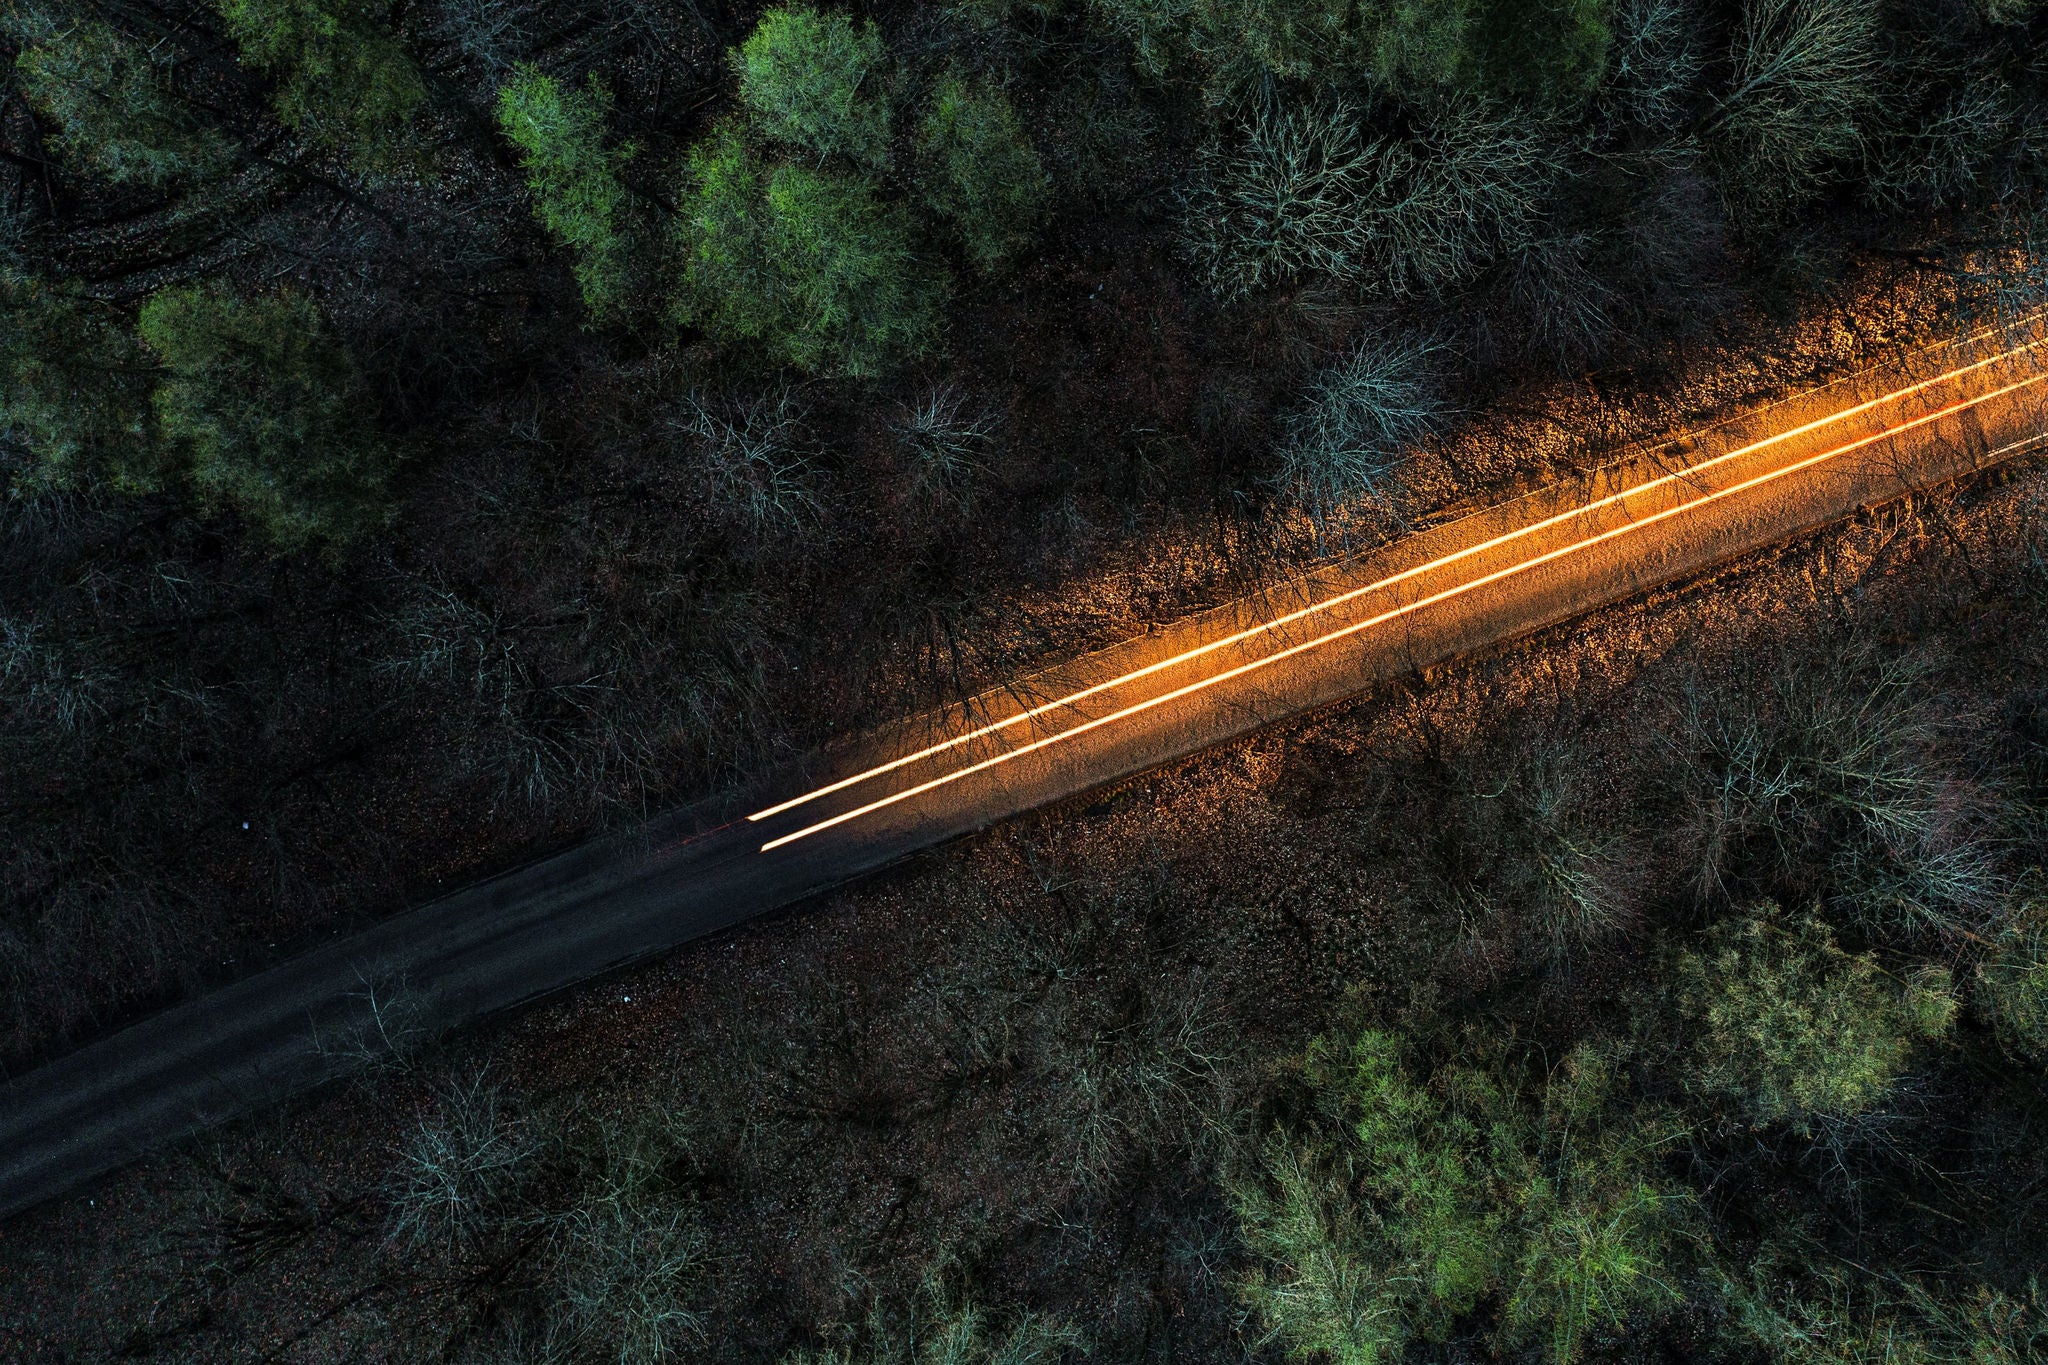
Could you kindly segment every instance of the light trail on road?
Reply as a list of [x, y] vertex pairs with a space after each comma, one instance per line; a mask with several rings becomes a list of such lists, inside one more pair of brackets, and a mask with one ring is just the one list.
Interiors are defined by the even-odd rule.
[[[1130, 717], [1202, 691], [1621, 536], [1808, 469], [1876, 443], [2047, 381], [2048, 374], [2040, 374], [1994, 389], [1757, 476], [1626, 523], [1366, 619], [942, 775], [764, 843], [759, 850], [764, 853]], [[1833, 415], [1672, 475], [1667, 475], [1487, 542], [1490, 547], [1697, 473], [1717, 463], [1903, 397], [2043, 345], [2036, 341]], [[1483, 547], [1473, 547], [1293, 614], [1292, 620], [1461, 559]], [[901, 760], [763, 813], [769, 815], [903, 764]], [[1157, 670], [1156, 665], [1073, 695], [1076, 699]], [[1234, 640], [1251, 638], [1276, 623], [1238, 633]], [[1177, 661], [1198, 657], [1214, 646], [1185, 652]], [[934, 746], [927, 753], [944, 752], [951, 744]]]
[[[1356, 599], [1583, 516], [1667, 484], [1694, 477], [1707, 470], [1962, 377], [2048, 343], [2046, 337], [1968, 364], [1762, 439], [1694, 465], [1579, 506], [1269, 620], [993, 722], [875, 766], [749, 815], [748, 821], [764, 820], [933, 756], [939, 755], [1140, 679], [1331, 610]], [[1987, 331], [1965, 339], [1965, 344], [1992, 333]]]

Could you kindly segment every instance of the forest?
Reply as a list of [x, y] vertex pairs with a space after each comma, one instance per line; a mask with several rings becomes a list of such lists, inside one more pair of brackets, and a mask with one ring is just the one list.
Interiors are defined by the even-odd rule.
[[[2048, 303], [2048, 9], [2029, 0], [991, 0], [761, 8], [686, 0], [7, 0], [0, 53], [0, 1076], [20, 1071], [327, 938], [858, 730], [1114, 640], [1654, 438]], [[1127, 1360], [2012, 1362], [2048, 1359], [2048, 907], [2042, 471], [2028, 464], [1888, 511], [1105, 796], [989, 833], [792, 914], [450, 1041], [396, 1039], [350, 1080], [0, 1228], [0, 1354], [12, 1359], [909, 1362]]]

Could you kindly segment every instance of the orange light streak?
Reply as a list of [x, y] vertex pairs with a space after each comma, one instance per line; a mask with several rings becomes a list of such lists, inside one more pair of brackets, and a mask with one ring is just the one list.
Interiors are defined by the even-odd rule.
[[902, 756], [749, 815], [750, 822], [763, 820], [932, 756], [940, 754], [1123, 685], [1340, 606], [1368, 594], [1449, 565], [1669, 483], [1695, 476], [1706, 470], [1958, 378], [2044, 344], [2037, 340], [1760, 440], [1708, 460], [1514, 530], [1172, 656]]
[[[1632, 521], [1307, 641], [1021, 746], [832, 817], [763, 844], [760, 851], [766, 852], [1115, 722], [1218, 685], [1381, 624], [1468, 593], [1575, 552], [1818, 465], [1864, 447], [2048, 380], [2046, 374], [2029, 377], [1769, 472]], [[2036, 342], [2004, 354], [2014, 356], [2041, 343]], [[1630, 492], [1641, 492], [1654, 485], [1645, 484]]]

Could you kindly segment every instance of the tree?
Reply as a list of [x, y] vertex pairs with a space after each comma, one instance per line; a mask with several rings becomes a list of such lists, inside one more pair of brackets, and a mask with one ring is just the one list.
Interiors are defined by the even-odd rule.
[[162, 361], [163, 375], [153, 398], [162, 430], [189, 454], [191, 480], [203, 497], [233, 506], [282, 550], [353, 537], [381, 521], [394, 454], [370, 427], [369, 404], [348, 355], [329, 334], [313, 301], [291, 292], [242, 298], [217, 287], [190, 286], [163, 290], [144, 304], [139, 320], [140, 336]]
[[934, 211], [951, 222], [960, 236], [971, 264], [989, 274], [1029, 241], [1044, 214], [1050, 181], [1011, 104], [999, 90], [976, 88], [953, 76], [942, 81], [918, 130], [918, 149], [924, 170], [922, 182], [925, 199]]
[[524, 63], [499, 93], [497, 116], [501, 129], [519, 150], [540, 222], [576, 254], [575, 271], [587, 309], [599, 320], [617, 315], [627, 304], [632, 278], [633, 243], [627, 225], [629, 209], [617, 172], [637, 151], [630, 142], [609, 150], [604, 145], [610, 96], [593, 74], [583, 90], [568, 88]]
[[722, 339], [759, 342], [775, 360], [814, 373], [866, 377], [927, 351], [934, 343], [948, 287], [943, 274], [920, 260], [912, 245], [911, 226], [902, 207], [880, 200], [863, 180], [797, 165], [762, 161], [729, 125], [692, 150], [675, 233], [680, 260], [679, 290], [672, 313], [679, 322], [701, 326]]
[[732, 59], [739, 78], [739, 98], [759, 133], [821, 157], [842, 156], [867, 167], [882, 169], [889, 160], [889, 103], [880, 87], [886, 56], [880, 36], [872, 20], [858, 27], [845, 14], [822, 14], [808, 7], [770, 9]]
[[169, 472], [149, 418], [149, 392], [153, 369], [125, 324], [101, 303], [48, 285], [12, 268], [0, 266], [0, 435], [21, 443], [31, 458], [28, 480], [43, 487], [69, 487], [100, 476], [122, 491], [145, 492], [161, 488]]
[[1852, 1116], [1872, 1106], [1895, 1084], [1907, 1065], [1914, 1039], [1945, 1034], [1955, 1010], [1945, 973], [1922, 973], [1902, 983], [1889, 977], [1870, 954], [1850, 954], [1841, 949], [1826, 926], [1813, 917], [1790, 918], [1766, 902], [1747, 914], [1723, 920], [1708, 930], [1700, 947], [1681, 954], [1675, 969], [1674, 999], [1686, 1032], [1681, 1066], [1683, 1083], [1696, 1094], [1732, 1101], [1753, 1124], [1788, 1123], [1805, 1132], [1814, 1119]]
[[39, 34], [16, 58], [17, 77], [28, 100], [55, 125], [62, 154], [115, 184], [157, 187], [214, 174], [233, 162], [234, 146], [172, 93], [163, 63], [105, 24], [89, 20]]
[[1732, 81], [1712, 125], [1720, 138], [1725, 169], [1724, 190], [1732, 203], [1765, 223], [1797, 209], [1818, 195], [1831, 168], [1861, 154], [1865, 139], [1863, 122], [1879, 98], [1884, 70], [1878, 51], [1879, 19], [1875, 0], [1747, 0], [1730, 53]]
[[1261, 1263], [1244, 1284], [1244, 1295], [1292, 1357], [1365, 1365], [1398, 1361], [1412, 1341], [1442, 1339], [1487, 1301], [1501, 1305], [1495, 1335], [1501, 1347], [1537, 1343], [1553, 1363], [1577, 1359], [1587, 1335], [1676, 1298], [1665, 1277], [1679, 1205], [1651, 1176], [1650, 1159], [1672, 1134], [1657, 1116], [1619, 1104], [1611, 1064], [1598, 1050], [1584, 1045], [1548, 1074], [1496, 1048], [1418, 1080], [1389, 1034], [1368, 1031], [1349, 1043], [1324, 1037], [1312, 1045], [1301, 1067], [1316, 1118], [1272, 1134], [1256, 1170], [1232, 1180], [1230, 1193], [1248, 1244]]
[[397, 155], [403, 130], [426, 95], [420, 74], [398, 38], [359, 0], [217, 0], [245, 62], [273, 74], [279, 82], [274, 98], [281, 121], [321, 145], [340, 151], [366, 167], [387, 167]]
[[1434, 291], [1469, 280], [1504, 250], [1521, 243], [1560, 167], [1531, 120], [1463, 98], [1443, 102], [1412, 136], [1368, 136], [1356, 108], [1340, 100], [1284, 100], [1268, 96], [1255, 105], [1243, 136], [1233, 143], [1213, 142], [1204, 149], [1184, 216], [1187, 247], [1210, 287], [1226, 299], [1317, 274], [1390, 294]]

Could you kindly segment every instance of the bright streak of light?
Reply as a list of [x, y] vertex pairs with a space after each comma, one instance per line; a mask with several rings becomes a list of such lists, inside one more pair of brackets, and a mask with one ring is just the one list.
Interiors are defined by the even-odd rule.
[[1569, 510], [1357, 588], [1345, 592], [997, 721], [991, 722], [749, 815], [750, 822], [766, 819], [911, 764], [948, 751], [1129, 683], [1335, 608], [1360, 597], [1482, 553], [1661, 486], [1692, 477], [1714, 467], [1950, 381], [2044, 344], [2037, 340], [1752, 443], [1700, 463]]
[[827, 819], [763, 844], [760, 851], [766, 852], [1129, 717], [1207, 689], [1414, 612], [1476, 590], [1564, 556], [1807, 469], [1859, 449], [2047, 380], [2048, 375], [2035, 375], [1900, 424], [1605, 531], [1326, 634], [1007, 751]]

